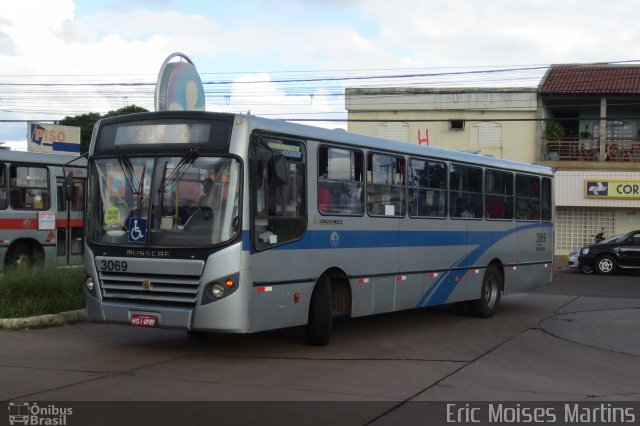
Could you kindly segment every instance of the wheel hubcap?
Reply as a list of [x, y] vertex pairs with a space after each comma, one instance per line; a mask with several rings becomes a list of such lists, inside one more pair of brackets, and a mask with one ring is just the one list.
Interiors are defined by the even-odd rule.
[[602, 259], [599, 263], [599, 265], [600, 271], [605, 272], [609, 272], [613, 269], [613, 265], [611, 261], [608, 259]]

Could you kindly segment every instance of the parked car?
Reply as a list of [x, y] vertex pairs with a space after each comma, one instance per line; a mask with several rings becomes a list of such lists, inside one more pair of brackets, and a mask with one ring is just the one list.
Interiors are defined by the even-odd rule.
[[602, 242], [581, 248], [578, 258], [579, 268], [585, 273], [589, 274], [595, 272], [606, 275], [615, 273], [620, 269], [640, 269], [640, 230], [636, 230], [627, 234], [602, 241]]
[[580, 252], [580, 248], [579, 248], [572, 250], [569, 254], [567, 260], [568, 267], [572, 269], [579, 269], [579, 265], [578, 258]]
[[[567, 266], [572, 269], [579, 269], [579, 263], [578, 259], [582, 246], [571, 251], [568, 256], [567, 261]], [[608, 237], [599, 243], [606, 243], [617, 240], [617, 239], [625, 234], [619, 234]], [[591, 273], [591, 271], [585, 273]]]

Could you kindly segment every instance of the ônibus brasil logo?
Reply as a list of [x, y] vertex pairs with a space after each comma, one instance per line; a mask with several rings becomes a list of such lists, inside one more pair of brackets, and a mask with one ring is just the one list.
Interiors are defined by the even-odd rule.
[[13, 425], [44, 426], [48, 425], [53, 426], [62, 426], [67, 425], [67, 420], [73, 413], [73, 409], [60, 407], [49, 403], [45, 406], [41, 406], [37, 403], [23, 402], [10, 402], [8, 406], [9, 425]]

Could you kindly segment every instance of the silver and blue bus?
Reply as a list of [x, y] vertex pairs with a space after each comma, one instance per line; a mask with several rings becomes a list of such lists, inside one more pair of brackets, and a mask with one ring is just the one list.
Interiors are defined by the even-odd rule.
[[454, 303], [480, 318], [494, 316], [503, 294], [524, 291], [552, 280], [553, 240], [553, 170], [545, 167], [244, 115], [165, 111], [106, 118], [95, 124], [89, 154], [85, 262], [88, 317], [91, 321], [184, 330], [190, 333], [212, 332], [245, 333], [303, 325], [309, 344], [327, 345], [335, 315], [353, 317]]

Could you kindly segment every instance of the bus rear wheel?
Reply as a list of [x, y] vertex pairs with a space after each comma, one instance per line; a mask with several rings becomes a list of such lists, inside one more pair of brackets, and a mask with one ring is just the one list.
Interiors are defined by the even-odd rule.
[[503, 286], [503, 278], [501, 273], [497, 267], [491, 264], [486, 270], [483, 280], [480, 299], [474, 300], [469, 303], [470, 312], [475, 316], [485, 318], [489, 318], [493, 316], [497, 310], [500, 303], [501, 293]]
[[333, 319], [332, 304], [332, 293], [330, 279], [324, 274], [317, 282], [312, 294], [309, 308], [308, 321], [305, 330], [306, 340], [308, 344], [315, 346], [325, 346], [329, 343]]

